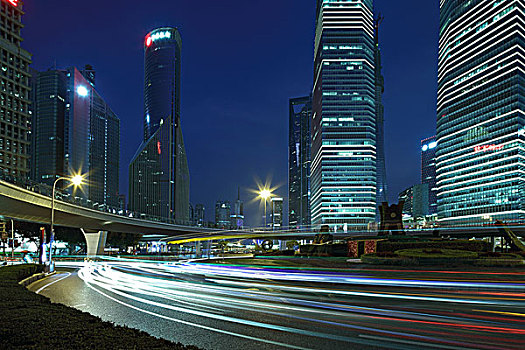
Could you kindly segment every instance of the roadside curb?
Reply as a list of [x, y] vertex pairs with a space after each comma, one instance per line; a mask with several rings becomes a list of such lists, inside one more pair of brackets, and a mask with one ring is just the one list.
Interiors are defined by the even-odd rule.
[[48, 274], [45, 273], [41, 273], [35, 274], [19, 282], [19, 285], [26, 287], [31, 284], [46, 277], [50, 276], [55, 274], [57, 272], [53, 272]]

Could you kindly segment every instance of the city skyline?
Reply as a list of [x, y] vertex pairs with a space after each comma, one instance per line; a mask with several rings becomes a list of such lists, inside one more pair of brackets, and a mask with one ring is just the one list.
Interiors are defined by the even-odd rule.
[[[171, 25], [180, 29], [183, 40], [182, 104], [183, 126], [192, 180], [191, 203], [202, 203], [210, 209], [217, 198], [231, 198], [240, 185], [246, 202], [248, 226], [261, 225], [259, 205], [250, 203], [248, 190], [256, 188], [255, 179], [273, 178], [272, 185], [281, 185], [276, 194], [287, 198], [287, 147], [288, 99], [293, 96], [308, 95], [311, 84], [313, 67], [312, 58], [315, 5], [301, 1], [285, 1], [277, 14], [263, 4], [232, 1], [219, 7], [210, 2], [203, 14], [210, 23], [199, 23], [195, 5], [180, 4], [177, 16], [165, 15], [173, 5], [161, 5], [156, 9], [148, 9], [138, 17], [130, 13], [126, 18], [130, 25], [110, 28], [106, 25], [97, 30], [94, 23], [83, 26], [88, 30], [70, 30], [67, 35], [52, 25], [42, 29], [34, 12], [43, 17], [52, 12], [58, 14], [72, 10], [74, 5], [61, 1], [45, 6], [28, 0], [25, 4], [25, 46], [32, 53], [35, 69], [48, 69], [57, 60], [60, 66], [92, 64], [96, 70], [99, 89], [122, 120], [122, 165], [127, 164], [135, 152], [136, 142], [142, 133], [142, 57], [140, 53], [144, 35], [156, 26]], [[387, 158], [390, 191], [388, 200], [393, 201], [400, 190], [416, 182], [419, 176], [419, 154], [416, 146], [422, 137], [433, 133], [435, 122], [435, 106], [438, 6], [407, 1], [407, 6], [419, 8], [419, 13], [429, 13], [423, 18], [414, 18], [410, 26], [403, 21], [406, 15], [386, 1], [376, 1], [376, 10], [385, 16], [381, 37], [386, 90], [384, 99]], [[230, 38], [219, 45], [216, 41], [219, 35], [211, 29], [220, 22], [211, 15], [214, 11], [226, 16], [234, 8], [239, 12], [256, 10], [276, 24], [269, 30], [262, 19], [246, 23], [247, 32], [233, 35], [235, 26], [222, 23], [222, 38]], [[414, 38], [412, 44], [426, 44], [410, 50], [393, 34], [406, 32], [419, 23], [426, 34]], [[94, 41], [91, 48], [75, 47], [87, 36], [95, 35], [101, 38], [109, 32], [120, 39]], [[414, 57], [405, 73], [393, 67], [410, 57], [410, 51]], [[121, 166], [121, 192], [127, 193], [127, 168]], [[100, 20], [123, 9], [116, 5], [109, 5]], [[252, 38], [259, 38], [259, 45], [249, 44], [240, 49], [239, 43]], [[283, 55], [294, 59], [293, 64], [282, 65], [279, 59]], [[410, 107], [414, 112], [407, 113], [405, 103], [408, 97], [414, 101]], [[87, 21], [88, 13], [79, 14], [75, 21]], [[265, 52], [272, 42], [280, 52]], [[248, 59], [231, 63], [232, 57], [244, 57]], [[294, 46], [288, 49], [285, 43], [293, 38]], [[287, 82], [282, 87], [274, 85], [277, 80]], [[53, 45], [42, 45], [51, 36]], [[259, 105], [265, 108], [254, 108], [261, 100], [268, 101]], [[224, 67], [224, 74], [217, 71], [217, 66]], [[294, 17], [293, 27], [286, 19]], [[406, 155], [405, 149], [411, 150], [412, 154]], [[412, 94], [417, 92], [419, 97], [414, 99]], [[210, 178], [210, 169], [215, 177]]]

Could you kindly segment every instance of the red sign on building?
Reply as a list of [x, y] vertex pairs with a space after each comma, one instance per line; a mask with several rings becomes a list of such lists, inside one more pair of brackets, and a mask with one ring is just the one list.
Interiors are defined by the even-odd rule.
[[474, 151], [477, 152], [483, 152], [494, 151], [498, 151], [503, 149], [503, 147], [502, 145], [498, 145], [490, 144], [492, 145], [488, 145], [478, 146], [474, 147]]

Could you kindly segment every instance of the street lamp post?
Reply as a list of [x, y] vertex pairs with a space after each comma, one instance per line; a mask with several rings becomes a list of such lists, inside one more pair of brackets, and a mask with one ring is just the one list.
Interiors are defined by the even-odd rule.
[[60, 177], [55, 180], [53, 185], [52, 192], [51, 218], [50, 237], [49, 260], [50, 267], [52, 263], [52, 247], [54, 240], [54, 216], [55, 196], [56, 186], [58, 182], [62, 180], [69, 181], [76, 187], [82, 185], [84, 180], [84, 177], [80, 175], [77, 175], [71, 178], [67, 177]]
[[267, 227], [267, 201], [272, 195], [271, 191], [268, 189], [264, 189], [259, 192], [259, 197], [263, 199], [264, 201], [264, 213], [265, 221], [264, 219], [265, 225], [265, 230]]

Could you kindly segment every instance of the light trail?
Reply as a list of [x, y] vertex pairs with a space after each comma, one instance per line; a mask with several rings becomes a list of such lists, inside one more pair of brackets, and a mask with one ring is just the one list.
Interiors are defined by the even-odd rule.
[[[368, 346], [404, 349], [421, 348], [420, 343], [434, 348], [455, 349], [468, 347], [482, 349], [521, 349], [525, 343], [525, 328], [516, 318], [525, 312], [525, 281], [477, 282], [470, 277], [466, 282], [455, 275], [453, 281], [432, 279], [412, 280], [407, 275], [397, 278], [366, 275], [362, 273], [325, 272], [246, 266], [196, 264], [192, 263], [168, 264], [118, 260], [85, 264], [78, 273], [88, 286], [101, 295], [124, 306], [162, 319], [219, 333], [288, 348], [311, 348], [305, 344], [289, 343], [283, 333], [293, 337], [321, 339], [338, 344], [364, 344]], [[266, 330], [279, 340], [253, 336], [249, 328]], [[245, 331], [228, 331], [233, 325], [243, 326]], [[213, 324], [223, 323], [226, 327], [209, 326], [206, 320], [213, 320]], [[187, 316], [196, 317], [198, 322], [185, 320]], [[387, 346], [379, 339], [391, 339]], [[420, 305], [432, 305], [428, 310]], [[459, 307], [463, 312], [451, 311]], [[485, 316], [497, 314], [497, 318]]]

